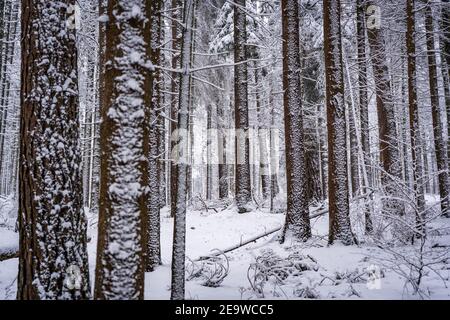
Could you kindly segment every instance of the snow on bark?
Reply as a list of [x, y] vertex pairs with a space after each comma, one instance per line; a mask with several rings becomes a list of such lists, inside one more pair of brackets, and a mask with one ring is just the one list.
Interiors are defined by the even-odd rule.
[[295, 0], [282, 0], [282, 7], [283, 53], [283, 77], [284, 99], [285, 141], [287, 188], [287, 212], [283, 238], [287, 235], [292, 234], [296, 239], [305, 240], [311, 236], [311, 231], [309, 217], [309, 213], [306, 190], [305, 159], [305, 153], [301, 96], [300, 63], [300, 47], [298, 33], [299, 29], [298, 10], [298, 2]]
[[109, 18], [107, 29], [105, 59], [106, 59], [104, 104], [102, 108], [101, 141], [101, 175], [99, 221], [95, 299], [143, 299], [144, 274], [146, 246], [146, 232], [148, 213], [147, 201], [148, 189], [148, 140], [149, 108], [151, 101], [151, 74], [153, 67], [148, 58], [150, 54], [150, 29], [148, 28], [151, 9], [151, 3], [144, 0], [109, 0], [107, 13]]
[[247, 37], [247, 24], [245, 11], [242, 9], [246, 7], [246, 0], [236, 0], [234, 7], [234, 61], [236, 64], [234, 68], [235, 108], [236, 150], [235, 181], [235, 197], [239, 213], [243, 213], [249, 210], [249, 205], [251, 201], [250, 157], [250, 148], [248, 136], [249, 123], [248, 110], [248, 68], [247, 63], [241, 63], [247, 60], [247, 51], [246, 47]]
[[450, 184], [448, 172], [448, 160], [447, 156], [443, 130], [441, 109], [439, 101], [438, 81], [437, 72], [437, 68], [435, 52], [435, 42], [433, 26], [433, 17], [430, 5], [428, 4], [425, 10], [425, 20], [428, 63], [428, 68], [430, 91], [430, 96], [432, 112], [432, 118], [434, 137], [435, 155], [436, 153], [437, 166], [439, 173], [438, 177], [439, 187], [439, 191], [441, 199], [441, 213], [444, 215], [449, 215], [450, 205]]
[[[182, 19], [181, 15], [183, 6], [183, 2], [180, 0], [171, 0], [172, 14], [171, 18], [172, 22], [171, 28], [172, 34], [172, 46], [173, 54], [171, 62], [172, 69], [180, 68], [181, 33], [181, 29], [180, 22]], [[170, 176], [169, 175], [170, 185], [170, 192], [171, 216], [174, 217], [176, 212], [177, 184], [177, 166], [173, 159], [171, 159], [169, 170]], [[175, 71], [171, 75], [171, 92], [174, 94], [171, 96], [170, 115], [170, 119], [175, 120], [178, 118], [178, 100], [177, 93], [178, 95], [179, 84], [177, 80], [178, 75]], [[177, 124], [175, 121], [171, 121], [170, 124], [170, 145], [169, 143], [170, 150], [169, 154], [171, 154], [176, 145], [175, 136], [176, 136]]]
[[[148, 206], [149, 211], [147, 232], [147, 252], [146, 271], [152, 271], [161, 263], [160, 240], [160, 207], [161, 197], [159, 181], [160, 177], [160, 166], [159, 161], [160, 151], [159, 136], [161, 133], [159, 127], [159, 114], [161, 111], [161, 89], [162, 85], [161, 70], [156, 70], [153, 75], [152, 80], [152, 98], [150, 119], [149, 142], [149, 183]], [[151, 12], [152, 12], [150, 27], [151, 31], [151, 59], [153, 65], [160, 65], [160, 51], [159, 47], [161, 43], [161, 17], [160, 13], [162, 2], [158, 0], [152, 2]]]
[[[400, 199], [401, 195], [398, 189], [398, 180], [402, 180], [402, 173], [400, 151], [398, 146], [396, 122], [395, 119], [395, 108], [391, 91], [390, 79], [384, 43], [383, 30], [376, 27], [371, 27], [367, 26], [367, 29], [370, 51], [373, 73], [375, 84], [377, 112], [378, 118], [380, 159], [382, 166], [381, 180], [386, 199], [383, 203], [384, 210], [389, 214], [399, 215], [403, 215], [405, 210], [404, 205]], [[377, 4], [373, 1], [366, 1], [366, 9]]]
[[74, 29], [69, 28], [66, 20], [68, 9], [75, 4], [75, 0], [56, 1], [40, 0], [24, 0], [22, 4], [22, 49], [21, 138], [19, 184], [19, 220], [20, 242], [18, 286], [18, 299], [89, 299], [90, 292], [86, 244], [86, 218], [82, 206], [81, 163], [79, 137], [79, 105], [76, 36]]
[[407, 0], [406, 8], [407, 12], [407, 21], [406, 42], [408, 62], [408, 80], [409, 112], [410, 135], [411, 141], [411, 149], [413, 164], [413, 185], [415, 194], [417, 217], [420, 229], [421, 227], [422, 220], [421, 216], [425, 209], [424, 187], [423, 174], [423, 168], [422, 157], [420, 153], [421, 143], [419, 116], [417, 97], [417, 90], [416, 83], [417, 79], [416, 62], [416, 55], [415, 36], [416, 32], [415, 27], [414, 0]]
[[[187, 163], [181, 159], [187, 156], [180, 153], [180, 159], [176, 159], [177, 175], [177, 186], [176, 209], [174, 220], [174, 236], [172, 260], [171, 300], [183, 300], [185, 297], [185, 262], [186, 254], [185, 250], [186, 244], [186, 203], [187, 199], [186, 195]], [[180, 133], [187, 133], [189, 128], [190, 80], [190, 70], [192, 48], [194, 9], [194, 0], [186, 0], [184, 4], [184, 12], [182, 38], [181, 59], [181, 68], [183, 71], [180, 77], [178, 119], [178, 129]], [[188, 138], [187, 134], [178, 134], [176, 142], [182, 152], [187, 150]], [[179, 146], [184, 145], [184, 147]]]
[[324, 16], [324, 44], [325, 56], [326, 90], [327, 120], [328, 132], [328, 155], [329, 214], [330, 218], [329, 227], [329, 242], [332, 243], [337, 240], [339, 240], [348, 245], [354, 243], [349, 216], [349, 198], [347, 158], [346, 121], [345, 111], [343, 69], [342, 60], [341, 31], [340, 20], [341, 5], [340, 1], [330, 0], [323, 0]]
[[[356, 5], [357, 15], [356, 21], [357, 33], [358, 72], [359, 96], [360, 127], [361, 137], [361, 143], [363, 162], [362, 172], [363, 174], [363, 186], [362, 193], [364, 194], [368, 193], [368, 189], [371, 185], [372, 178], [371, 173], [370, 139], [369, 128], [369, 113], [367, 85], [367, 66], [366, 43], [366, 37], [365, 33], [366, 21], [364, 11], [365, 7], [364, 6], [363, 0], [358, 0]], [[369, 205], [365, 207], [365, 229], [367, 233], [373, 232], [373, 227]]]
[[[449, 74], [450, 66], [450, 9], [448, 5], [442, 7], [440, 30], [441, 30], [439, 39], [441, 51], [441, 71], [444, 84], [444, 88], [446, 109], [447, 122], [450, 122], [450, 72]], [[450, 162], [450, 125], [447, 125], [447, 157]], [[448, 213], [446, 217], [450, 217], [450, 213]]]

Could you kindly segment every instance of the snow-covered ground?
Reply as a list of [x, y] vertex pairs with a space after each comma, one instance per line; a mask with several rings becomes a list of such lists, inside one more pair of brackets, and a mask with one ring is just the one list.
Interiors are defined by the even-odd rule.
[[[297, 299], [306, 297], [320, 299], [416, 299], [421, 298], [450, 299], [450, 260], [448, 249], [450, 242], [450, 219], [439, 219], [433, 222], [427, 247], [436, 246], [429, 250], [424, 249], [423, 254], [419, 254], [418, 246], [395, 247], [382, 249], [369, 241], [358, 246], [327, 245], [328, 221], [326, 215], [312, 220], [314, 238], [306, 243], [297, 243], [289, 241], [282, 245], [277, 242], [277, 232], [226, 254], [229, 264], [229, 274], [218, 287], [205, 287], [203, 278], [196, 278], [186, 282], [186, 299], [256, 299], [260, 298], [277, 299]], [[216, 213], [212, 211], [189, 211], [187, 219], [187, 254], [191, 261], [209, 254], [215, 249], [223, 250], [283, 225], [284, 214], [272, 214], [263, 210], [241, 215], [230, 209]], [[146, 275], [145, 299], [169, 299], [170, 271], [173, 220], [169, 217], [167, 209], [163, 209], [161, 216], [162, 238], [162, 265], [155, 271]], [[0, 299], [14, 299], [16, 290], [17, 258], [0, 262]], [[93, 278], [96, 246], [96, 222], [92, 219], [89, 230], [89, 259], [91, 271], [91, 278]], [[412, 271], [413, 278], [416, 274], [413, 265], [418, 265], [423, 261], [423, 276], [420, 286], [421, 294], [414, 294], [411, 285], [407, 283], [406, 278]], [[17, 235], [4, 229], [0, 229], [0, 248], [17, 240]], [[201, 267], [203, 262], [187, 262], [187, 270]], [[261, 289], [257, 292], [253, 290], [249, 278], [251, 279], [254, 287]], [[254, 280], [255, 269], [259, 276]], [[255, 264], [258, 257], [259, 264]]]

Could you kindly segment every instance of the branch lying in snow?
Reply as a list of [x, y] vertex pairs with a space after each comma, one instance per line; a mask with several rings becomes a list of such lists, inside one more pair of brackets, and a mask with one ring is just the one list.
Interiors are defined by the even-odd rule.
[[275, 228], [268, 231], [264, 232], [264, 234], [258, 235], [251, 238], [243, 241], [241, 240], [239, 244], [234, 245], [226, 249], [220, 251], [220, 253], [215, 253], [211, 255], [207, 256], [202, 256], [194, 260], [195, 261], [200, 261], [208, 259], [212, 256], [216, 256], [222, 253], [227, 253], [235, 250], [241, 247], [254, 242], [260, 239], [276, 232], [282, 229], [282, 227], [280, 226]]
[[18, 248], [8, 248], [4, 249], [0, 249], [0, 262], [3, 261], [15, 258], [17, 258], [19, 253]]
[[[251, 243], [255, 242], [260, 239], [277, 232], [281, 230], [284, 227], [280, 226], [273, 229], [266, 231], [262, 234], [255, 236], [243, 241], [242, 240], [237, 244], [220, 251], [226, 253], [233, 251]], [[310, 215], [310, 220], [324, 215], [329, 212], [327, 207], [323, 209], [319, 209], [311, 212]], [[361, 195], [352, 199], [351, 201], [354, 202], [372, 195], [373, 191], [366, 194]], [[193, 261], [202, 261], [212, 256], [201, 256]]]
[[186, 271], [188, 275], [187, 280], [188, 281], [198, 278], [203, 280], [202, 285], [208, 287], [219, 287], [223, 281], [228, 275], [230, 270], [229, 261], [228, 257], [222, 252], [216, 249], [215, 248], [216, 254], [210, 256], [205, 259], [200, 261], [202, 263], [198, 264], [196, 262], [189, 259], [191, 265], [191, 269], [187, 268]]

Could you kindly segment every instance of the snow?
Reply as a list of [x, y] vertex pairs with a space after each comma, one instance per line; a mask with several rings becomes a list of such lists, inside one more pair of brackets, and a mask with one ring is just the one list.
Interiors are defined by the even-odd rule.
[[0, 255], [4, 254], [5, 253], [13, 252], [18, 250], [18, 243], [19, 239], [18, 234], [10, 230], [2, 228], [0, 230]]
[[[359, 246], [345, 246], [337, 243], [332, 246], [327, 246], [328, 218], [326, 215], [311, 220], [313, 238], [305, 243], [298, 243], [289, 238], [281, 246], [277, 240], [278, 233], [270, 235], [227, 254], [230, 264], [230, 272], [218, 288], [203, 287], [201, 281], [193, 280], [186, 282], [186, 299], [238, 300], [243, 299], [258, 299], [257, 295], [251, 290], [247, 275], [248, 268], [262, 252], [272, 251], [283, 259], [297, 251], [304, 256], [311, 256], [316, 262], [318, 271], [310, 270], [301, 273], [301, 277], [289, 279], [282, 285], [278, 286], [269, 281], [264, 288], [264, 299], [299, 299], [296, 295], [304, 287], [312, 288], [319, 299], [420, 299], [419, 295], [412, 295], [411, 291], [405, 290], [405, 279], [385, 266], [390, 257], [387, 252], [368, 242]], [[235, 206], [221, 212], [188, 210], [187, 219], [186, 254], [192, 260], [210, 254], [213, 249], [224, 249], [283, 225], [285, 215], [269, 213], [266, 209], [250, 212], [243, 215], [238, 214]], [[145, 299], [170, 299], [171, 257], [173, 229], [173, 221], [166, 206], [161, 212], [161, 244], [162, 264], [154, 272], [146, 273], [145, 286]], [[440, 277], [430, 272], [426, 273], [423, 280], [423, 289], [434, 299], [450, 299], [450, 268], [443, 264], [438, 264], [434, 267], [440, 271]], [[0, 299], [15, 299], [18, 259], [12, 259], [0, 262]], [[450, 220], [442, 218], [435, 221], [429, 226], [435, 230], [429, 235], [440, 234], [431, 240], [433, 244], [448, 245], [450, 238]], [[90, 239], [88, 246], [91, 281], [93, 281], [97, 240], [96, 219], [95, 215], [90, 215], [88, 235]], [[17, 245], [17, 233], [4, 229], [0, 229], [0, 242], [3, 248], [7, 243], [11, 246]], [[365, 279], [359, 280], [358, 275], [364, 274], [367, 269], [381, 269], [385, 275], [377, 282], [369, 282]], [[357, 279], [351, 282], [345, 279], [337, 280], [338, 275], [346, 275]], [[427, 196], [428, 204], [438, 204], [438, 198]], [[412, 247], [408, 246], [397, 249], [403, 252], [414, 252]]]

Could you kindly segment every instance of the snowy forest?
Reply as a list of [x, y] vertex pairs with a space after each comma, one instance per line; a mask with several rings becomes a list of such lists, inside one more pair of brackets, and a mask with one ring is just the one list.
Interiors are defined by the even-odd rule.
[[156, 300], [431, 299], [450, 300], [450, 0], [0, 0], [0, 300]]

